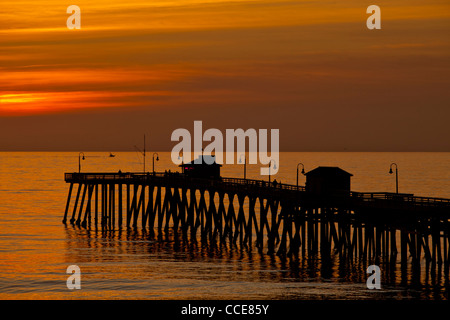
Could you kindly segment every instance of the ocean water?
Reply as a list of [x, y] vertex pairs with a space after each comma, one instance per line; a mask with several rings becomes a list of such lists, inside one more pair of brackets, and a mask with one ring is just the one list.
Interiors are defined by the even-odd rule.
[[[448, 299], [448, 278], [442, 270], [430, 275], [425, 270], [415, 274], [412, 270], [382, 278], [382, 290], [369, 290], [366, 286], [365, 264], [357, 259], [343, 261], [337, 254], [332, 256], [331, 262], [324, 266], [319, 255], [293, 258], [283, 258], [231, 243], [214, 243], [191, 237], [184, 238], [170, 230], [153, 238], [146, 229], [105, 231], [61, 224], [69, 185], [64, 182], [64, 172], [78, 172], [79, 153], [72, 152], [0, 152], [0, 299], [344, 299]], [[450, 153], [282, 153], [278, 164], [279, 172], [271, 178], [286, 183], [296, 184], [296, 165], [303, 162], [307, 171], [321, 165], [338, 166], [352, 174], [352, 190], [366, 192], [395, 192], [395, 176], [388, 174], [390, 163], [397, 162], [399, 173], [399, 192], [432, 197], [450, 198]], [[111, 158], [107, 152], [85, 152], [86, 159], [80, 161], [83, 172], [141, 171], [143, 167], [141, 155], [135, 152], [113, 152], [117, 157]], [[68, 265], [79, 265], [81, 272], [81, 290], [67, 290], [66, 281], [69, 276], [66, 272]], [[177, 166], [172, 163], [168, 152], [159, 152], [159, 161], [155, 161], [155, 171], [178, 170]], [[222, 175], [228, 177], [243, 177], [243, 165], [224, 165]], [[260, 165], [247, 165], [247, 178], [268, 179], [259, 175]], [[152, 171], [152, 153], [148, 153], [146, 170]], [[304, 184], [305, 177], [300, 174], [300, 185]]]

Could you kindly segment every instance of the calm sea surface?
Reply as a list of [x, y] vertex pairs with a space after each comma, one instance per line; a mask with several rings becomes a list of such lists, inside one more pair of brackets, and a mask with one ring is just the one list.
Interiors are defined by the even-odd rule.
[[[39, 153], [15, 152], [0, 152], [0, 299], [245, 299], [448, 299], [448, 280], [438, 274], [431, 277], [424, 273], [413, 279], [400, 275], [395, 276], [379, 290], [367, 290], [365, 267], [356, 260], [348, 263], [335, 256], [325, 272], [319, 255], [314, 257], [290, 259], [282, 259], [235, 245], [203, 242], [199, 239], [183, 239], [169, 232], [158, 239], [150, 237], [144, 229], [111, 231], [91, 230], [61, 223], [69, 186], [64, 181], [64, 172], [78, 172], [78, 153], [70, 152]], [[352, 174], [352, 190], [368, 192], [395, 191], [395, 176], [388, 174], [390, 163], [397, 162], [399, 171], [399, 192], [424, 196], [450, 198], [450, 153], [281, 153], [279, 171], [275, 178], [283, 183], [295, 184], [297, 163], [302, 162], [308, 171], [320, 165], [338, 166]], [[81, 161], [83, 172], [142, 171], [142, 160], [136, 152], [117, 152], [113, 159], [105, 152], [85, 152], [86, 159]], [[81, 290], [69, 291], [66, 286], [66, 267], [75, 264], [81, 268]], [[168, 153], [159, 152], [160, 161], [154, 163], [156, 171], [177, 170]], [[243, 165], [224, 165], [221, 175], [229, 177], [243, 177]], [[247, 178], [259, 179], [259, 165], [247, 165]], [[152, 161], [150, 152], [147, 158], [147, 170], [151, 171]], [[300, 175], [300, 184], [304, 184], [304, 176]]]

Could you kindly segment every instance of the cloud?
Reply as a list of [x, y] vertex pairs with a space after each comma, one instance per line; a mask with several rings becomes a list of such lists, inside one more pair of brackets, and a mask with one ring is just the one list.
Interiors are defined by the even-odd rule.
[[[404, 119], [400, 126], [406, 136], [414, 130], [415, 135], [435, 137], [436, 121], [449, 118], [448, 103], [449, 44], [448, 39], [450, 5], [447, 0], [378, 1], [382, 11], [382, 30], [370, 31], [366, 28], [366, 6], [351, 0], [338, 1], [185, 1], [181, 0], [163, 1], [76, 1], [82, 11], [82, 30], [66, 29], [66, 6], [55, 0], [36, 1], [3, 1], [0, 16], [0, 118], [14, 118], [18, 127], [8, 126], [11, 137], [26, 129], [33, 138], [33, 118], [45, 117], [50, 122], [57, 118], [69, 121], [74, 114], [83, 114], [88, 121], [93, 113], [97, 113], [99, 119], [112, 115], [119, 124], [130, 113], [129, 131], [137, 130], [135, 123], [145, 125], [142, 113], [149, 119], [158, 119], [154, 125], [163, 130], [176, 119], [179, 126], [195, 115], [222, 124], [262, 127], [275, 123], [291, 137], [291, 146], [297, 143], [296, 133], [305, 125], [311, 133], [317, 125], [321, 130], [311, 135], [310, 145], [336, 135], [337, 140], [348, 137], [335, 134], [344, 126], [355, 138], [355, 145], [364, 145], [365, 141], [376, 142], [372, 136], [385, 136], [398, 130], [397, 123]], [[92, 120], [90, 134], [95, 134], [98, 123]], [[415, 116], [423, 122], [423, 127], [416, 129]], [[63, 130], [60, 123], [54, 123], [55, 128]], [[389, 113], [398, 122], [384, 116]], [[109, 141], [115, 131], [109, 131]]]

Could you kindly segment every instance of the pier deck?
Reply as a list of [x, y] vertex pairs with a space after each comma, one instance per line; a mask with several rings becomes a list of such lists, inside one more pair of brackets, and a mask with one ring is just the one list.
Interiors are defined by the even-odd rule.
[[96, 185], [100, 184], [131, 185], [151, 185], [163, 187], [195, 189], [213, 189], [217, 191], [243, 193], [249, 196], [270, 196], [279, 200], [287, 200], [302, 203], [306, 201], [311, 205], [319, 205], [324, 201], [331, 203], [335, 202], [350, 208], [362, 206], [378, 208], [388, 208], [402, 210], [420, 210], [425, 213], [433, 214], [437, 212], [442, 214], [450, 219], [450, 199], [443, 198], [416, 196], [410, 194], [383, 192], [359, 192], [353, 191], [326, 197], [322, 197], [306, 192], [305, 187], [287, 184], [274, 184], [267, 181], [241, 178], [201, 179], [191, 178], [179, 173], [128, 173], [65, 173], [65, 181], [68, 183]]

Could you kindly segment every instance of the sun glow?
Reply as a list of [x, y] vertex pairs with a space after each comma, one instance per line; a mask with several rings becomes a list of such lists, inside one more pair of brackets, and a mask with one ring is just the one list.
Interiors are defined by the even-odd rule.
[[45, 99], [44, 97], [40, 97], [35, 94], [31, 93], [22, 93], [20, 94], [6, 94], [0, 95], [0, 104], [15, 103], [24, 103], [33, 102], [39, 100]]
[[[157, 0], [153, 1], [133, 0], [126, 2], [116, 0], [76, 1], [81, 10], [81, 30], [69, 30], [66, 24], [67, 6], [56, 0], [32, 1], [3, 0], [0, 16], [0, 116], [25, 115], [105, 108], [138, 108], [145, 109], [167, 106], [177, 108], [188, 103], [215, 105], [226, 102], [234, 105], [245, 103], [255, 109], [271, 101], [294, 106], [315, 104], [319, 98], [341, 101], [346, 93], [358, 105], [361, 98], [356, 87], [366, 85], [373, 90], [373, 85], [379, 86], [378, 91], [405, 90], [406, 94], [438, 90], [435, 83], [443, 83], [448, 66], [449, 45], [444, 30], [448, 30], [450, 13], [448, 0], [413, 0], [408, 3], [398, 0], [379, 0], [383, 30], [373, 34], [366, 28], [367, 6], [350, 1], [264, 0]], [[424, 80], [430, 80], [412, 91], [413, 86]], [[423, 56], [431, 57], [424, 64]], [[437, 99], [441, 96], [429, 93]]]

